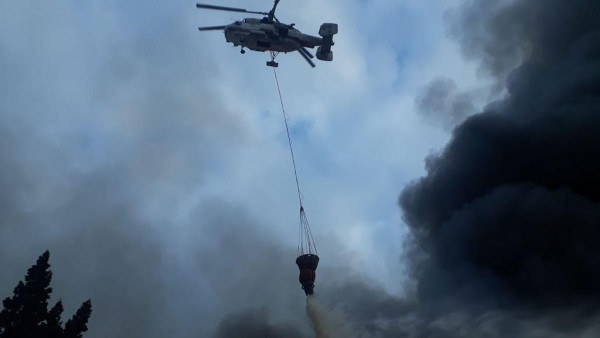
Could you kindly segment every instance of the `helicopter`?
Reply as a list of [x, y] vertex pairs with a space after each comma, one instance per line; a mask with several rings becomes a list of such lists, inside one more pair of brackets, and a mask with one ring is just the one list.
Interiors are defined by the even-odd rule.
[[245, 48], [255, 51], [262, 52], [269, 51], [272, 60], [266, 62], [267, 66], [278, 67], [278, 63], [274, 61], [279, 53], [298, 52], [310, 66], [314, 68], [313, 55], [306, 49], [317, 47], [316, 58], [323, 61], [333, 61], [333, 53], [331, 48], [334, 44], [333, 37], [339, 31], [336, 23], [324, 23], [320, 26], [319, 33], [320, 37], [310, 35], [302, 33], [291, 24], [281, 23], [275, 16], [275, 11], [280, 0], [274, 0], [274, 5], [269, 12], [250, 11], [245, 9], [197, 3], [196, 8], [264, 15], [263, 19], [253, 18], [245, 18], [228, 25], [203, 27], [197, 27], [201, 31], [223, 30], [227, 43], [232, 43], [234, 47], [241, 47], [240, 53], [245, 54]]

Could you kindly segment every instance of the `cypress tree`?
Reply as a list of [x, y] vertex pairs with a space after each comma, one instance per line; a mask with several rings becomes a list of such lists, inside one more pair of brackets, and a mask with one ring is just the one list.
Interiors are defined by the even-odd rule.
[[28, 269], [24, 282], [19, 281], [13, 292], [13, 296], [3, 300], [4, 309], [0, 312], [0, 338], [81, 338], [83, 332], [87, 331], [87, 323], [91, 314], [91, 300], [84, 302], [76, 313], [66, 324], [63, 329], [61, 318], [63, 310], [62, 300], [58, 302], [48, 311], [48, 301], [52, 292], [50, 285], [52, 274], [49, 263], [50, 254], [47, 250], [38, 259], [36, 263]]

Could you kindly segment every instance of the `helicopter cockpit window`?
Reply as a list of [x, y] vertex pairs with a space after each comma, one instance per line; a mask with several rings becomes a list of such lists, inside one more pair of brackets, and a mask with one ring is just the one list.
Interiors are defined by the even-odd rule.
[[234, 24], [239, 26], [240, 24], [241, 26], [241, 22], [239, 21], [235, 21]]

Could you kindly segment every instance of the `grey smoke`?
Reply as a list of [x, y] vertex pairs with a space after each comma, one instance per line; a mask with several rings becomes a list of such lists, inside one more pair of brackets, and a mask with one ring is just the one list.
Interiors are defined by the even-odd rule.
[[474, 102], [476, 93], [459, 91], [458, 87], [454, 81], [446, 78], [440, 78], [433, 81], [423, 88], [416, 99], [417, 112], [423, 117], [426, 122], [443, 127], [444, 129], [449, 130], [458, 124], [462, 122], [476, 111], [476, 107]]
[[[74, 3], [32, 4], [25, 2], [2, 3], [0, 14], [0, 163], [0, 297], [7, 297], [37, 256], [47, 249], [51, 251], [54, 297], [62, 299], [68, 316], [81, 299], [92, 298], [94, 310], [86, 337], [208, 337], [214, 334], [221, 319], [230, 314], [269, 306], [275, 322], [290, 322], [301, 329], [304, 318], [292, 315], [296, 309], [301, 314], [304, 308], [293, 259], [296, 250], [281, 247], [243, 207], [209, 193], [198, 195], [210, 180], [208, 174], [224, 166], [247, 142], [248, 128], [226, 104], [220, 91], [212, 86], [220, 71], [205, 53], [198, 53], [201, 39], [185, 17], [194, 7], [162, 6], [158, 0], [132, 24], [112, 5], [99, 5], [94, 13], [82, 13]], [[90, 24], [89, 35], [85, 36], [76, 28]]]
[[250, 312], [231, 315], [223, 320], [219, 326], [215, 338], [228, 338], [232, 337], [247, 338], [298, 338], [305, 337], [294, 327], [285, 324], [275, 323], [271, 323], [267, 313], [264, 311], [254, 311]]

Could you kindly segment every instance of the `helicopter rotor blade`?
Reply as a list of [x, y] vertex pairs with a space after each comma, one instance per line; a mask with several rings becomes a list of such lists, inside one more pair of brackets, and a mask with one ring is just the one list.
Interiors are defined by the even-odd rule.
[[302, 52], [306, 55], [312, 59], [313, 58], [315, 57], [304, 47], [301, 47]]
[[315, 66], [314, 62], [310, 59], [308, 55], [304, 54], [304, 52], [302, 48], [297, 50], [298, 52], [312, 68], [315, 68]]
[[281, 0], [274, 0], [274, 4], [272, 9], [268, 12], [268, 17], [270, 21], [276, 20], [278, 22], [280, 21], [275, 17], [275, 13], [276, 9], [277, 6], [280, 1]]
[[218, 30], [222, 30], [226, 28], [228, 26], [208, 26], [206, 27], [198, 27], [198, 30], [201, 31], [207, 31]]
[[229, 7], [212, 5], [196, 3], [196, 7], [199, 8], [227, 11], [234, 12], [247, 13], [264, 15], [268, 15], [270, 13], [254, 11], [249, 11], [245, 9]]
[[274, 5], [271, 11], [273, 14], [274, 16], [275, 11], [277, 6], [280, 1], [281, 0], [274, 0]]

